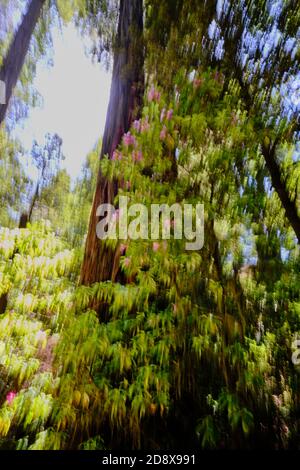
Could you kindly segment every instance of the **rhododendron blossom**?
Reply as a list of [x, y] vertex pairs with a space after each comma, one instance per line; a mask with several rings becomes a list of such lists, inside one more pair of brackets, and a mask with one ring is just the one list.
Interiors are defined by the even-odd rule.
[[173, 109], [169, 109], [171, 110], [168, 110], [167, 115], [166, 117], [168, 121], [172, 119], [174, 113]]
[[141, 126], [141, 131], [142, 133], [146, 132], [150, 129], [150, 125], [148, 121], [148, 118], [146, 118], [146, 119], [142, 121]]
[[157, 90], [156, 90], [154, 86], [152, 86], [148, 93], [148, 101], [150, 102], [154, 101], [159, 102], [161, 97], [161, 93]]
[[135, 120], [133, 123], [133, 128], [138, 132], [142, 131], [141, 130], [141, 120]]
[[120, 254], [123, 255], [124, 255], [128, 247], [126, 244], [121, 244], [119, 248]]
[[112, 219], [113, 221], [117, 221], [119, 219], [120, 215], [120, 210], [118, 209], [116, 209], [112, 215]]
[[120, 160], [122, 160], [122, 153], [120, 151], [116, 150], [113, 152], [112, 159], [113, 161]]
[[12, 404], [13, 401], [17, 394], [16, 392], [12, 391], [8, 393], [6, 397], [6, 401], [10, 404]]
[[137, 162], [142, 160], [143, 158], [143, 156], [142, 151], [134, 151], [132, 155], [133, 159], [133, 161], [136, 161]]
[[136, 140], [134, 136], [129, 132], [123, 136], [123, 142], [125, 146], [134, 146], [136, 144]]
[[161, 122], [165, 119], [166, 115], [166, 110], [164, 107], [162, 111], [161, 110], [160, 120]]
[[171, 223], [170, 219], [166, 219], [164, 222], [164, 227], [167, 228], [167, 229], [171, 227]]

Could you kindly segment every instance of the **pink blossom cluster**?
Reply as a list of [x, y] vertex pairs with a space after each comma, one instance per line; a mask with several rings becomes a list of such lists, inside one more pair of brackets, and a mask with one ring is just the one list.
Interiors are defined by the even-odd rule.
[[122, 153], [120, 151], [116, 150], [113, 152], [112, 159], [112, 160], [116, 161], [117, 160], [122, 160]]
[[156, 90], [154, 86], [152, 86], [149, 91], [148, 94], [148, 101], [151, 102], [159, 102], [161, 98], [161, 93], [157, 90]]
[[154, 252], [158, 252], [160, 248], [160, 243], [156, 242], [154, 242], [153, 245], [153, 250]]
[[173, 117], [174, 112], [173, 109], [169, 109], [167, 112], [166, 108], [162, 108], [164, 109], [161, 112], [160, 121], [162, 122], [166, 119], [168, 121], [170, 121]]
[[143, 155], [142, 151], [138, 150], [140, 151], [134, 151], [132, 154], [133, 161], [137, 162], [142, 161], [143, 157]]
[[119, 248], [120, 254], [123, 255], [125, 254], [128, 247], [128, 245], [126, 244], [121, 244]]
[[167, 249], [167, 243], [165, 240], [162, 244], [158, 242], [153, 242], [152, 248], [154, 252], [158, 252], [162, 247], [165, 252]]
[[146, 119], [140, 120], [135, 120], [133, 123], [133, 127], [138, 133], [142, 133], [146, 132], [150, 129], [150, 125], [148, 119], [148, 117], [144, 118]]
[[10, 404], [12, 404], [12, 403], [15, 398], [17, 394], [17, 393], [13, 391], [12, 391], [8, 393], [6, 397], [6, 401]]
[[164, 228], [168, 229], [172, 227], [173, 229], [175, 225], [175, 221], [174, 220], [166, 219], [164, 222]]
[[150, 125], [148, 120], [148, 116], [145, 120], [142, 120], [141, 125], [141, 131], [142, 133], [146, 132], [150, 129]]
[[140, 120], [135, 120], [133, 123], [133, 127], [137, 132], [141, 132], [141, 120], [139, 119]]
[[136, 140], [135, 136], [134, 136], [129, 132], [127, 132], [123, 137], [123, 144], [127, 147], [132, 146], [136, 146]]
[[115, 221], [119, 220], [121, 214], [120, 213], [120, 209], [116, 209], [112, 215], [112, 220]]

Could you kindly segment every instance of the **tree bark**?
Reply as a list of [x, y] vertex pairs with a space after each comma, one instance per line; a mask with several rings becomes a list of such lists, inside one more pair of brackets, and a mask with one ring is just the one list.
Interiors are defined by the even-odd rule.
[[287, 217], [291, 225], [294, 230], [298, 240], [299, 245], [300, 243], [300, 216], [298, 212], [296, 202], [296, 197], [293, 201], [285, 184], [282, 180], [280, 167], [277, 161], [275, 152], [276, 150], [276, 146], [275, 144], [271, 146], [262, 145], [262, 153], [264, 157], [265, 161], [271, 177], [271, 181], [274, 188], [277, 193], [280, 200], [285, 211]]
[[6, 56], [4, 59], [0, 72], [0, 79], [6, 84], [6, 103], [0, 106], [0, 126], [5, 118], [11, 97], [21, 72], [29, 47], [31, 38], [35, 27], [40, 16], [45, 0], [32, 0], [27, 12], [24, 16], [21, 24], [17, 31]]
[[[100, 159], [107, 155], [111, 158], [114, 151], [119, 144], [123, 136], [129, 129], [134, 119], [138, 118], [142, 105], [144, 86], [144, 63], [143, 40], [143, 0], [120, 0], [119, 18], [116, 48], [114, 54], [114, 63], [109, 105], [107, 113], [106, 122]], [[96, 215], [97, 208], [104, 203], [113, 203], [118, 190], [118, 183], [109, 181], [99, 171], [92, 208], [81, 274], [81, 283], [85, 285], [108, 280], [114, 280], [118, 271], [119, 263], [119, 255], [113, 250], [104, 245], [102, 241], [97, 238], [96, 227], [99, 219]]]
[[[267, 145], [262, 142], [262, 154], [271, 178], [272, 185], [277, 193], [278, 196], [285, 211], [285, 214], [295, 233], [300, 245], [300, 216], [297, 208], [296, 197], [293, 199], [290, 194], [286, 185], [282, 178], [282, 172], [279, 164], [276, 158], [276, 153], [277, 143], [276, 141], [272, 144]], [[241, 71], [235, 74], [240, 85], [247, 111], [250, 114], [253, 99], [252, 99], [248, 88], [243, 80]], [[238, 70], [237, 65], [235, 70]]]
[[6, 310], [8, 302], [8, 293], [5, 293], [0, 296], [0, 315], [4, 314]]

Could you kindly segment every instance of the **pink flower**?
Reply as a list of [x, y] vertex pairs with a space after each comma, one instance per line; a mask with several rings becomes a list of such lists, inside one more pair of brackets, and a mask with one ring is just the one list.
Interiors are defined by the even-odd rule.
[[171, 110], [168, 110], [167, 115], [166, 117], [169, 122], [172, 118], [174, 113], [173, 109], [169, 109]]
[[152, 86], [148, 93], [148, 101], [150, 102], [154, 100], [155, 94], [155, 90], [154, 86]]
[[164, 107], [161, 113], [160, 120], [161, 123], [165, 118], [166, 116], [166, 110]]
[[12, 404], [13, 401], [17, 394], [16, 392], [12, 391], [8, 393], [6, 397], [7, 402], [10, 404]]
[[124, 255], [128, 247], [126, 244], [121, 244], [119, 248], [120, 254], [123, 255]]
[[148, 93], [148, 101], [150, 102], [154, 101], [159, 102], [161, 97], [161, 95], [159, 91], [154, 88], [156, 87], [152, 86]]
[[125, 258], [124, 263], [124, 265], [127, 269], [129, 267], [131, 263], [131, 259], [129, 258]]
[[146, 132], [150, 129], [150, 125], [148, 121], [148, 118], [146, 118], [146, 119], [142, 121], [141, 126], [141, 132], [144, 133], [142, 132]]
[[166, 219], [164, 222], [164, 228], [169, 229], [171, 227], [171, 223], [170, 219]]
[[122, 158], [122, 153], [117, 150], [116, 149], [113, 153], [112, 158], [112, 160], [121, 160]]
[[153, 245], [153, 251], [156, 252], [160, 249], [160, 243], [156, 242], [154, 242]]
[[134, 151], [132, 155], [133, 160], [139, 162], [137, 161], [141, 161], [143, 158], [143, 156], [142, 151]]
[[136, 144], [136, 140], [134, 136], [129, 132], [125, 134], [124, 134], [123, 138], [123, 142], [125, 146], [134, 146]]
[[119, 219], [120, 215], [120, 211], [118, 208], [117, 211], [116, 209], [112, 215], [112, 219], [113, 221], [117, 221]]
[[167, 130], [166, 126], [164, 126], [160, 134], [160, 140], [165, 140], [167, 136]]
[[141, 130], [141, 120], [135, 120], [133, 123], [133, 128], [138, 132], [142, 131]]

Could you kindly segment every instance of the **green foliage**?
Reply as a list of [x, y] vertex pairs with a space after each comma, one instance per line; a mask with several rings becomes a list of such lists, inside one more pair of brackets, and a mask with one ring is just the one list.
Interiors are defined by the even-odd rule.
[[[180, 98], [170, 103], [162, 95], [159, 102], [147, 101], [139, 124], [131, 130], [136, 142], [134, 148], [123, 142], [118, 151], [118, 159], [101, 161], [102, 172], [109, 178], [117, 178], [122, 182], [120, 194], [126, 194], [132, 202], [183, 203], [197, 201], [200, 193], [206, 209], [206, 245], [201, 252], [185, 252], [183, 241], [172, 239], [154, 246], [150, 241], [126, 241], [126, 254], [121, 257], [121, 268], [132, 281], [124, 285], [109, 282], [77, 287], [75, 282], [81, 254], [67, 250], [61, 239], [49, 232], [47, 225], [35, 226], [24, 231], [3, 231], [2, 251], [4, 292], [9, 291], [8, 309], [1, 323], [3, 337], [11, 338], [4, 350], [2, 365], [4, 373], [16, 395], [11, 404], [8, 397], [3, 406], [3, 439], [8, 439], [18, 426], [19, 448], [41, 449], [117, 447], [120, 441], [134, 447], [146, 447], [154, 440], [158, 446], [175, 443], [183, 436], [171, 427], [164, 431], [164, 442], [159, 437], [167, 422], [188, 423], [187, 439], [206, 447], [247, 447], [262, 425], [266, 430], [261, 439], [266, 445], [284, 445], [297, 434], [297, 425], [293, 417], [298, 409], [292, 405], [297, 395], [297, 372], [291, 362], [289, 342], [297, 331], [297, 305], [300, 291], [289, 280], [299, 286], [298, 249], [291, 243], [290, 256], [272, 290], [259, 277], [241, 273], [236, 277], [228, 259], [240, 260], [242, 237], [251, 227], [251, 219], [240, 209], [243, 196], [236, 188], [235, 169], [237, 164], [241, 176], [257, 164], [256, 141], [249, 131], [249, 122], [236, 95], [221, 98], [222, 81], [217, 80], [205, 119], [210, 130], [199, 129], [199, 135], [186, 132], [190, 112], [197, 123], [202, 121], [201, 109], [207, 104], [190, 97], [199, 90], [180, 72], [176, 78], [181, 91]], [[216, 73], [212, 71], [198, 75], [207, 91]], [[216, 260], [211, 258], [211, 244], [217, 245], [222, 263], [221, 274]], [[237, 163], [241, 134], [248, 147], [238, 156], [244, 164]], [[177, 148], [178, 174], [172, 174], [172, 163]], [[223, 125], [222, 120], [233, 113], [240, 117]], [[287, 285], [293, 293], [293, 302], [286, 303]], [[217, 207], [219, 220], [210, 224]], [[48, 352], [49, 343], [57, 345], [55, 351]], [[256, 325], [264, 318], [264, 332]], [[173, 109], [168, 120], [163, 110]], [[108, 426], [112, 433], [113, 438], [103, 432]], [[151, 423], [155, 416], [156, 426], [151, 430]], [[271, 201], [275, 195], [269, 194], [265, 199]], [[187, 399], [189, 406], [188, 412], [183, 406]], [[136, 159], [137, 152], [141, 152], [142, 158]], [[97, 312], [90, 307], [98, 304]], [[167, 132], [161, 136], [164, 124]]]
[[28, 188], [29, 181], [25, 174], [20, 161], [20, 148], [19, 144], [10, 139], [5, 130], [0, 130], [0, 177], [1, 181], [0, 192], [0, 226], [13, 227], [15, 224], [16, 215], [22, 206], [25, 195]]

